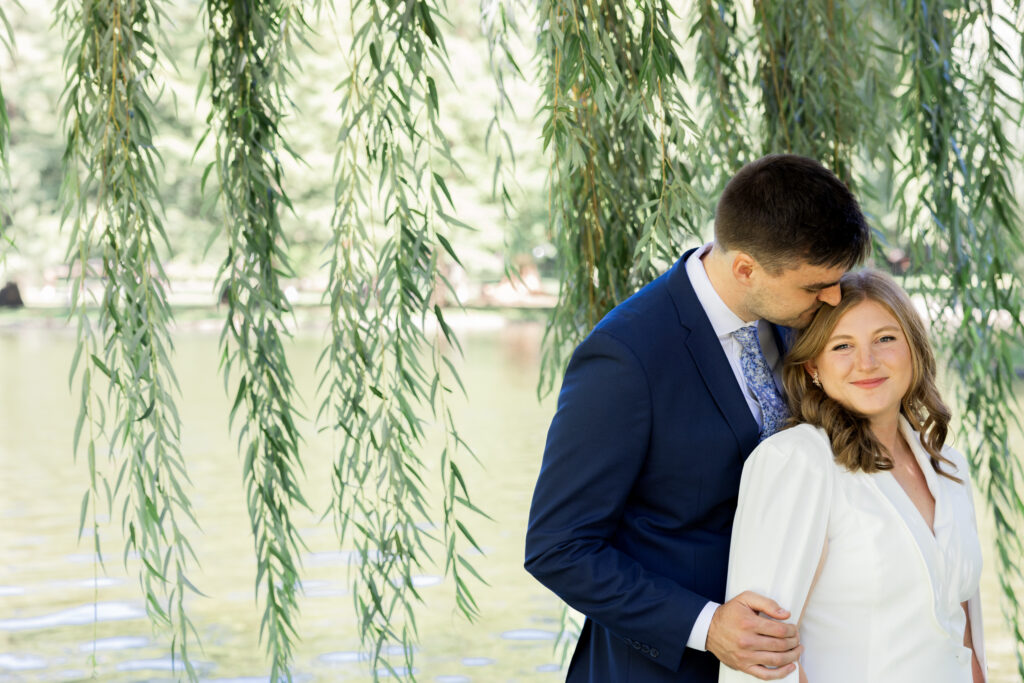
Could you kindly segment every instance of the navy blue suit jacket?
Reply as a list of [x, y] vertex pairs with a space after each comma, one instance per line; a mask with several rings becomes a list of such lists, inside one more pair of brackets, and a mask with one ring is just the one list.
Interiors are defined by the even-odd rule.
[[684, 263], [691, 250], [668, 271], [610, 312], [575, 350], [564, 379], [532, 503], [526, 542], [526, 569], [587, 619], [569, 668], [567, 681], [597, 683], [716, 682], [719, 664], [712, 654], [685, 648], [692, 626], [708, 600], [723, 601], [730, 539], [743, 461], [758, 442], [758, 428], [719, 342], [686, 274]]

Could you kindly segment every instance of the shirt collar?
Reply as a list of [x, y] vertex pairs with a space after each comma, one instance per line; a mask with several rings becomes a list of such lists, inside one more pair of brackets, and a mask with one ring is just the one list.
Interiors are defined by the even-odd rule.
[[721, 339], [731, 336], [737, 329], [758, 323], [744, 321], [727, 306], [715, 290], [706, 271], [701, 257], [709, 252], [713, 244], [709, 242], [689, 256], [685, 265], [686, 271], [698, 300], [708, 317], [716, 336]]

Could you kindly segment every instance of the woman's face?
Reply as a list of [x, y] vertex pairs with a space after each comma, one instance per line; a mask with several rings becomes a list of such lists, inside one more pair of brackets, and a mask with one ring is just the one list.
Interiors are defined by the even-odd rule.
[[839, 320], [823, 350], [814, 360], [808, 363], [808, 370], [817, 371], [820, 382], [825, 393], [844, 406], [869, 418], [873, 422], [894, 420], [898, 416], [901, 402], [909, 389], [912, 377], [912, 362], [910, 348], [905, 334], [898, 321], [886, 307], [872, 300], [865, 300], [849, 309]]

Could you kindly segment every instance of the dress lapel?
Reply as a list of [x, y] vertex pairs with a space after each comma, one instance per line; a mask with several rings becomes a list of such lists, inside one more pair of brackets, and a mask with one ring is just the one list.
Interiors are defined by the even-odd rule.
[[937, 586], [942, 584], [945, 567], [937, 537], [940, 534], [949, 532], [946, 517], [949, 513], [938, 476], [932, 469], [927, 455], [920, 443], [917, 435], [902, 416], [900, 428], [925, 475], [928, 485], [936, 504], [933, 533], [917, 508], [892, 474], [887, 471], [879, 472], [869, 477], [893, 507], [912, 536], [923, 560], [926, 564], [933, 595]]

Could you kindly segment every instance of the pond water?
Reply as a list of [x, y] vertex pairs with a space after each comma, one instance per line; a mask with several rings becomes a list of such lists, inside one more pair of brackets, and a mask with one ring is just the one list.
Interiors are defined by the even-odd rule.
[[[175, 681], [166, 636], [150, 629], [131, 558], [124, 568], [118, 511], [99, 528], [106, 563], [94, 562], [92, 537], [77, 538], [80, 502], [87, 482], [87, 466], [70, 455], [78, 399], [70, 392], [67, 374], [76, 341], [60, 321], [36, 321], [0, 328], [0, 544], [0, 681]], [[482, 614], [477, 623], [468, 624], [454, 608], [453, 589], [440, 567], [427, 568], [414, 580], [425, 602], [418, 614], [420, 641], [415, 657], [417, 680], [444, 683], [564, 680], [554, 639], [559, 627], [560, 603], [521, 569], [524, 527], [554, 397], [538, 402], [536, 388], [542, 326], [536, 322], [511, 322], [497, 316], [479, 314], [461, 321], [459, 336], [466, 350], [461, 372], [470, 400], [456, 400], [453, 406], [463, 435], [479, 456], [479, 464], [464, 456], [462, 467], [476, 501], [493, 519], [468, 521], [485, 551], [474, 563], [489, 584], [473, 586]], [[201, 564], [191, 578], [207, 597], [191, 596], [188, 607], [203, 642], [192, 651], [205, 681], [266, 682], [269, 668], [258, 639], [261, 606], [254, 599], [255, 565], [235, 437], [228, 424], [229, 404], [218, 369], [218, 321], [183, 324], [175, 336], [175, 366], [181, 386], [182, 447], [194, 485], [191, 496], [201, 529], [190, 536]], [[360, 652], [348, 579], [349, 552], [338, 544], [330, 517], [321, 519], [330, 499], [330, 470], [338, 443], [306, 421], [304, 433], [305, 494], [314, 511], [294, 513], [308, 550], [303, 557], [303, 592], [295, 666], [296, 681], [370, 681], [367, 659]], [[1010, 641], [999, 615], [990, 541], [986, 541], [985, 610], [992, 683], [1015, 682]], [[316, 361], [324, 341], [317, 324], [307, 322], [297, 332], [288, 352], [306, 416], [316, 415]], [[437, 490], [434, 472], [427, 479]]]

